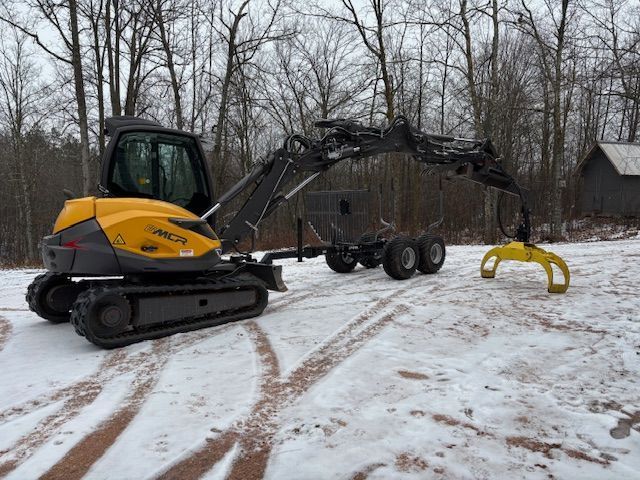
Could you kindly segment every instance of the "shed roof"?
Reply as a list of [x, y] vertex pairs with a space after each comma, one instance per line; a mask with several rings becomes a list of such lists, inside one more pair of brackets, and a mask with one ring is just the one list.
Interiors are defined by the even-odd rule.
[[598, 141], [588, 152], [578, 165], [578, 172], [580, 172], [589, 159], [590, 159], [599, 147], [613, 166], [618, 174], [622, 176], [640, 176], [640, 143], [610, 142]]

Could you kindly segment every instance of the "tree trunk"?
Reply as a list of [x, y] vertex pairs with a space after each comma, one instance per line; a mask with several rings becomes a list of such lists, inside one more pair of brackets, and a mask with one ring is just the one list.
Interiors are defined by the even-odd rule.
[[165, 25], [165, 20], [164, 20], [161, 1], [157, 0], [155, 14], [157, 27], [159, 28], [161, 42], [166, 56], [167, 66], [170, 76], [170, 80], [174, 98], [176, 121], [176, 125], [178, 129], [183, 129], [184, 122], [183, 117], [180, 89], [173, 59], [173, 50], [170, 44]]
[[563, 58], [564, 38], [568, 5], [568, 0], [562, 0], [562, 11], [560, 24], [558, 28], [557, 45], [554, 67], [555, 71], [554, 84], [553, 126], [552, 183], [553, 187], [551, 213], [552, 211], [552, 235], [556, 238], [562, 237], [562, 191], [560, 183], [564, 149], [564, 131], [562, 127], [562, 106], [560, 93], [562, 88], [562, 66]]
[[225, 74], [222, 86], [220, 104], [217, 118], [212, 159], [213, 163], [212, 168], [220, 164], [221, 159], [222, 143], [229, 93], [229, 89], [234, 68], [234, 58], [236, 54], [236, 38], [240, 22], [245, 15], [244, 11], [250, 0], [245, 0], [234, 17], [234, 21], [229, 31], [229, 35], [227, 47], [227, 53]]
[[88, 196], [93, 186], [93, 181], [90, 162], [88, 123], [85, 92], [80, 49], [78, 24], [77, 7], [76, 0], [69, 0], [70, 22], [72, 45], [72, 63], [74, 78], [75, 93], [77, 102], [77, 110], [80, 133], [81, 153], [81, 162], [83, 185], [83, 195]]

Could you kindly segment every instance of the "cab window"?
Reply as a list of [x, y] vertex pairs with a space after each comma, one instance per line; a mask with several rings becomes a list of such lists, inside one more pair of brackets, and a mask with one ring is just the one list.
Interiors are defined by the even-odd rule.
[[183, 135], [145, 132], [128, 132], [121, 135], [114, 150], [107, 188], [111, 194], [119, 197], [127, 196], [158, 199], [181, 206], [197, 214], [203, 213], [210, 205], [210, 194], [207, 185], [204, 164], [194, 139]]

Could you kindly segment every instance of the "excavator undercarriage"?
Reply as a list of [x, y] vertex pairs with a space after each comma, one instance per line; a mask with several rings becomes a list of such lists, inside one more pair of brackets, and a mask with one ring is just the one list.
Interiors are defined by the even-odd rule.
[[[113, 117], [106, 124], [111, 139], [104, 154], [99, 189], [103, 197], [69, 198], [49, 235], [41, 242], [43, 259], [48, 272], [35, 278], [25, 297], [31, 310], [53, 323], [71, 321], [77, 333], [100, 347], [114, 348], [145, 340], [259, 316], [268, 304], [268, 290], [286, 291], [281, 275], [281, 267], [272, 265], [273, 259], [325, 255], [329, 267], [342, 274], [352, 271], [358, 263], [370, 269], [382, 265], [389, 276], [402, 281], [417, 272], [436, 273], [445, 262], [445, 241], [432, 231], [439, 223], [432, 224], [418, 239], [367, 232], [354, 242], [335, 241], [328, 245], [269, 253], [259, 262], [240, 249], [240, 243], [258, 231], [260, 223], [319, 175], [342, 160], [388, 154], [404, 154], [425, 165], [429, 173], [449, 173], [449, 178], [468, 180], [520, 197], [522, 218], [513, 243], [491, 250], [481, 264], [482, 277], [492, 278], [500, 260], [538, 261], [545, 269], [549, 280], [549, 292], [562, 293], [569, 287], [569, 272], [562, 259], [529, 243], [531, 227], [525, 192], [502, 167], [490, 141], [427, 134], [412, 127], [406, 118], [398, 117], [385, 128], [366, 127], [350, 120], [323, 120], [316, 125], [327, 132], [317, 139], [295, 134], [288, 137], [281, 147], [256, 164], [251, 172], [215, 201], [199, 136], [133, 117]], [[241, 208], [223, 225], [216, 225], [216, 213], [247, 189], [250, 193]], [[551, 264], [559, 266], [565, 277], [563, 284], [554, 284]], [[287, 184], [301, 175], [306, 177], [287, 193], [283, 192]], [[496, 258], [492, 270], [483, 268], [491, 256]]]

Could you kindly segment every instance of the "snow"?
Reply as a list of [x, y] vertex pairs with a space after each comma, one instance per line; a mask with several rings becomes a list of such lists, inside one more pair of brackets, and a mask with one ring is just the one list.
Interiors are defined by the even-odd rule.
[[[418, 275], [404, 282], [393, 281], [380, 269], [359, 269], [345, 276], [331, 272], [321, 259], [282, 262], [289, 292], [271, 294], [269, 307], [259, 318], [148, 342], [113, 351], [102, 351], [75, 334], [70, 324], [52, 325], [29, 312], [23, 300], [26, 287], [38, 272], [33, 270], [0, 271], [0, 475], [12, 479], [37, 478], [57, 465], [68, 469], [66, 478], [119, 479], [155, 478], [164, 474], [171, 478], [239, 478], [241, 461], [253, 475], [273, 479], [368, 478], [372, 479], [465, 478], [640, 478], [640, 301], [638, 297], [640, 238], [616, 241], [543, 246], [563, 257], [572, 272], [571, 286], [564, 296], [546, 293], [546, 275], [539, 265], [503, 261], [495, 279], [480, 279], [479, 263], [488, 246], [455, 246], [448, 248], [445, 266], [436, 276]], [[65, 462], [81, 457], [87, 468], [76, 470]]]

